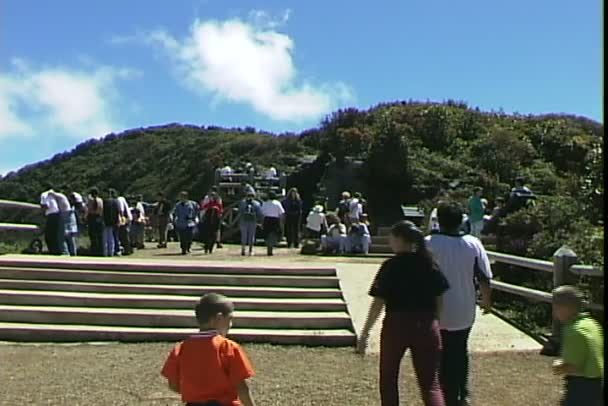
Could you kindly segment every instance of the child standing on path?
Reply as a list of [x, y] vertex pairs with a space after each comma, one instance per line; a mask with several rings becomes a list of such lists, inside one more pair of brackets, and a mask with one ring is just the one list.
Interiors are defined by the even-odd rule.
[[445, 406], [444, 399], [439, 382], [439, 375], [441, 355], [441, 339], [438, 320], [441, 296], [448, 288], [448, 283], [436, 264], [426, 246], [424, 235], [414, 224], [408, 221], [402, 221], [395, 224], [392, 228], [389, 241], [395, 256], [384, 262], [375, 278], [369, 293], [373, 299], [357, 348], [358, 353], [363, 354], [367, 345], [368, 334], [385, 306], [386, 314], [383, 322], [380, 346], [380, 390], [382, 406], [399, 406], [398, 381], [400, 364], [406, 350], [411, 348], [413, 363], [424, 404], [428, 406]]
[[195, 309], [196, 316], [200, 329], [199, 333], [176, 345], [169, 355], [162, 370], [162, 374], [167, 380], [170, 388], [181, 395], [182, 400], [188, 406], [255, 406], [247, 382], [255, 373], [245, 353], [237, 343], [225, 338], [232, 323], [233, 303], [226, 297], [213, 293], [208, 293], [201, 298]]
[[599, 406], [603, 404], [603, 358], [604, 352], [602, 327], [587, 313], [581, 312], [583, 301], [581, 292], [573, 286], [564, 285], [557, 288], [553, 291], [553, 310], [555, 318], [563, 324], [561, 352], [561, 357], [553, 363], [553, 370], [555, 375], [565, 375], [565, 393], [562, 402], [562, 406]]

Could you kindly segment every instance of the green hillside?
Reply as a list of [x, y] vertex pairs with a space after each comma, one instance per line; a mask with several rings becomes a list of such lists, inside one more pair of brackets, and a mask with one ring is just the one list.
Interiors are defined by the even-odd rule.
[[[566, 209], [570, 223], [596, 224], [603, 214], [603, 125], [585, 118], [563, 115], [529, 116], [480, 111], [460, 102], [449, 101], [445, 103], [401, 102], [382, 104], [365, 111], [354, 109], [340, 110], [326, 117], [318, 127], [296, 134], [278, 135], [258, 132], [254, 128], [230, 129], [174, 124], [157, 127], [135, 129], [82, 143], [70, 151], [57, 155], [50, 160], [31, 165], [0, 179], [0, 198], [36, 202], [39, 193], [51, 184], [83, 191], [94, 184], [103, 190], [111, 186], [128, 195], [140, 193], [152, 200], [159, 190], [173, 197], [183, 188], [198, 200], [213, 183], [214, 168], [225, 163], [235, 165], [249, 161], [258, 166], [273, 164], [279, 169], [292, 173], [289, 184], [300, 188], [308, 204], [324, 190], [318, 190], [319, 182], [334, 184], [328, 191], [350, 186], [343, 179], [354, 179], [368, 199], [371, 215], [377, 223], [388, 223], [398, 215], [400, 203], [419, 204], [426, 208], [439, 189], [450, 189], [454, 199], [465, 200], [473, 186], [481, 185], [488, 200], [507, 194], [516, 175], [525, 177], [529, 186], [551, 205], [552, 219]], [[313, 156], [313, 163], [303, 164], [304, 158]], [[352, 162], [360, 162], [354, 173]]]

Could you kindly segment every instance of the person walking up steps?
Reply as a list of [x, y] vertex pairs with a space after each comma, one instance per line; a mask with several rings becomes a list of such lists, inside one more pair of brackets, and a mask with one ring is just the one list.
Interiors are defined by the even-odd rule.
[[438, 320], [442, 295], [449, 287], [448, 281], [442, 273], [427, 248], [424, 235], [414, 224], [408, 221], [400, 221], [392, 227], [389, 239], [390, 245], [396, 255], [383, 263], [374, 280], [369, 292], [373, 300], [357, 346], [357, 352], [363, 354], [367, 345], [368, 335], [384, 307], [386, 310], [381, 332], [380, 353], [380, 393], [382, 406], [399, 406], [398, 380], [401, 361], [407, 349], [411, 349], [413, 364], [424, 404], [428, 406], [444, 406], [444, 399], [439, 382], [439, 375], [441, 356], [441, 339]]
[[459, 232], [463, 216], [462, 208], [458, 204], [445, 202], [440, 204], [437, 210], [440, 232], [427, 237], [428, 246], [443, 273], [447, 278], [450, 288], [443, 296], [440, 317], [441, 338], [443, 349], [440, 376], [440, 381], [444, 394], [446, 406], [464, 406], [469, 405], [468, 379], [469, 369], [468, 340], [476, 315], [476, 296], [475, 278], [479, 285], [481, 293], [481, 306], [485, 313], [489, 312], [491, 305], [491, 295], [490, 282], [492, 274], [487, 254], [479, 239], [471, 235], [465, 235]]
[[263, 228], [264, 230], [268, 256], [273, 256], [273, 249], [277, 244], [281, 235], [281, 224], [285, 211], [281, 203], [277, 200], [274, 192], [270, 191], [265, 202], [263, 204], [261, 208], [263, 219]]
[[239, 203], [239, 212], [238, 216], [241, 235], [241, 255], [246, 255], [246, 249], [247, 247], [249, 256], [253, 256], [253, 247], [255, 243], [258, 219], [261, 217], [260, 206], [259, 202], [255, 200], [255, 193], [250, 189], [246, 194], [245, 198]]
[[256, 406], [249, 389], [248, 380], [254, 376], [254, 369], [244, 350], [235, 341], [225, 338], [232, 324], [234, 305], [227, 297], [214, 293], [208, 293], [201, 298], [195, 309], [196, 317], [200, 332], [177, 344], [169, 354], [161, 371], [162, 376], [166, 378], [169, 388], [180, 395], [186, 406]]

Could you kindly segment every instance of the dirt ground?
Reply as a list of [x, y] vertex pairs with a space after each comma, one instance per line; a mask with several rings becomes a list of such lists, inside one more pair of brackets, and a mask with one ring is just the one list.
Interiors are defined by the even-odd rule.
[[[0, 345], [0, 405], [12, 406], [23, 405], [97, 405], [101, 406], [124, 405], [176, 406], [181, 404], [178, 398], [168, 390], [159, 372], [165, 357], [172, 345], [168, 343], [148, 343], [150, 344], [64, 345]], [[252, 383], [252, 390], [259, 406], [340, 405], [366, 406], [379, 404], [377, 389], [377, 355], [369, 355], [362, 358], [354, 354], [352, 349], [309, 348], [290, 346], [244, 345], [257, 371]], [[498, 353], [474, 354], [472, 360], [471, 383], [473, 406], [517, 406], [558, 405], [561, 387], [559, 379], [551, 374], [550, 367], [552, 359], [533, 353]], [[421, 405], [410, 359], [404, 358], [401, 382], [401, 404]]]

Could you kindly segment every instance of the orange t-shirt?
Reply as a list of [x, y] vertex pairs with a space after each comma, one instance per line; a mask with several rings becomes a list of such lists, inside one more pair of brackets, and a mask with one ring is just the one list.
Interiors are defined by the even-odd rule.
[[168, 356], [161, 373], [170, 382], [178, 386], [183, 402], [201, 403], [215, 400], [226, 406], [241, 406], [238, 396], [237, 386], [244, 380], [253, 376], [255, 371], [245, 353], [238, 344], [213, 331], [205, 332], [192, 336], [175, 346]]

